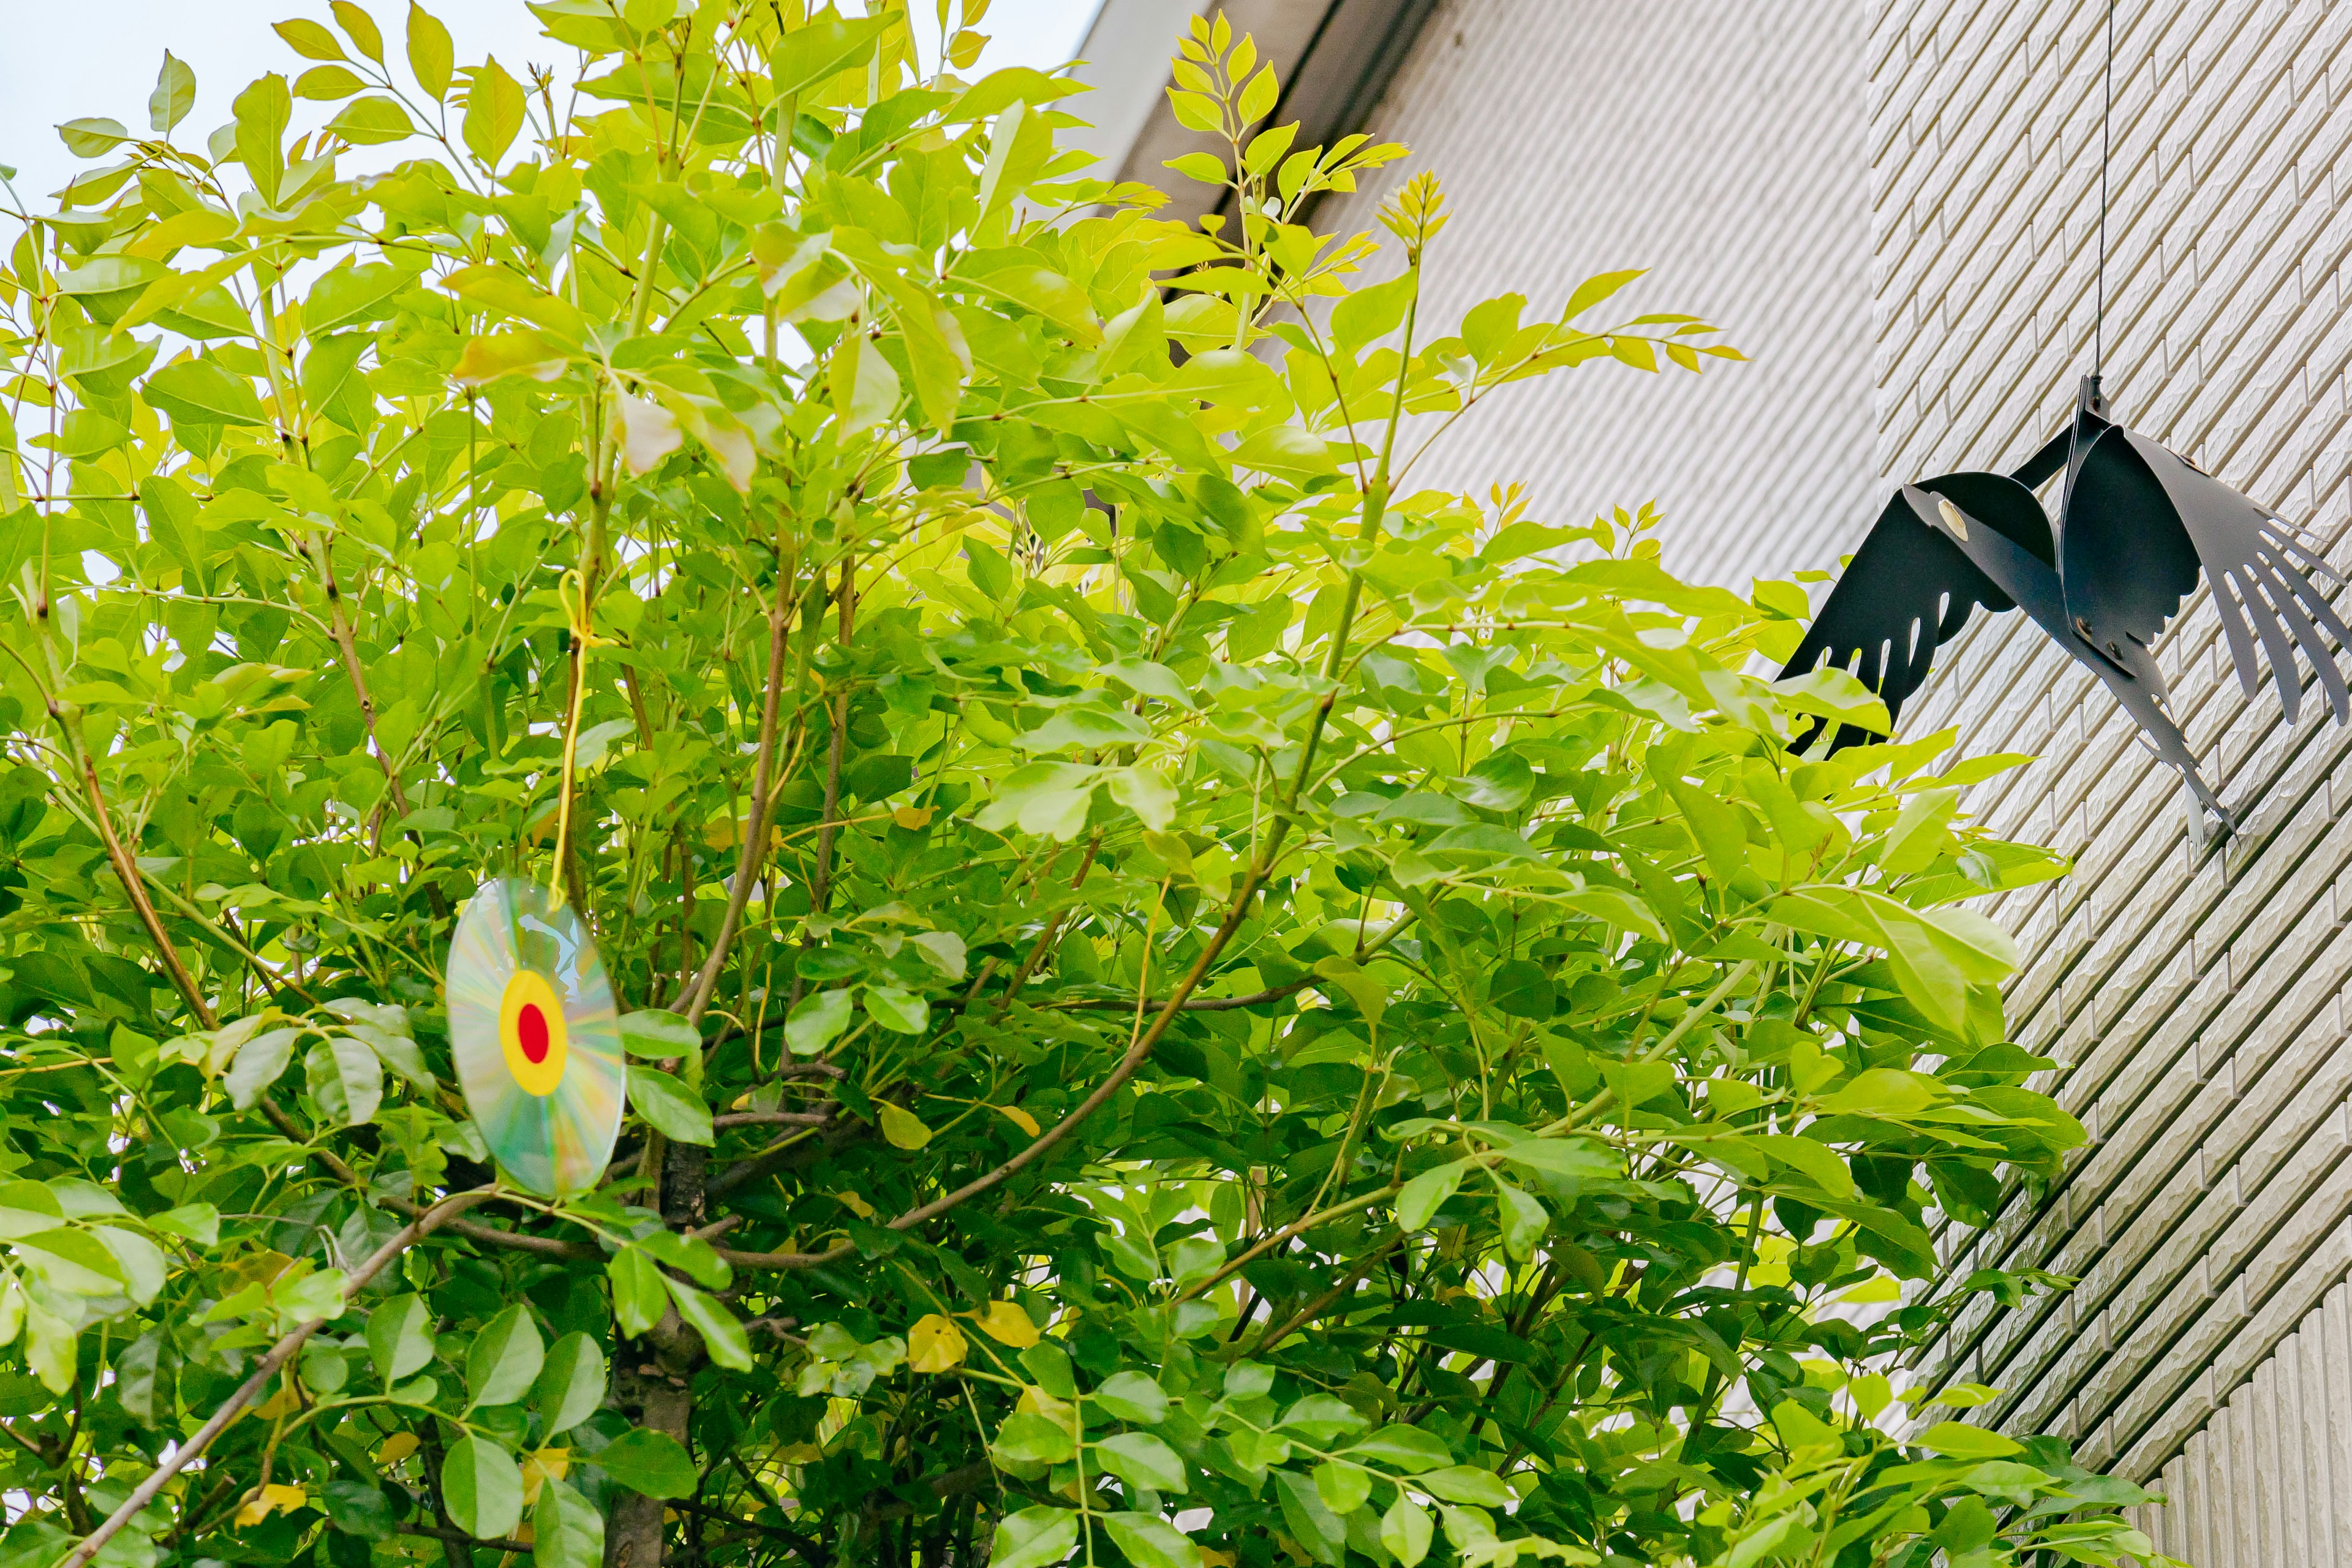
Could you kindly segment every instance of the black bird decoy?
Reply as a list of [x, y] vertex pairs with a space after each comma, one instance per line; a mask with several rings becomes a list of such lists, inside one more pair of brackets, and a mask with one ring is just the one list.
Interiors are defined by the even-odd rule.
[[[2154, 754], [2179, 772], [2200, 808], [2191, 815], [2201, 840], [2207, 816], [2226, 834], [2234, 821], [2205, 782], [2185, 738], [2164, 709], [2168, 694], [2150, 648], [2204, 572], [2244, 691], [2251, 698], [2260, 685], [2253, 644], [2259, 638], [2289, 722], [2299, 717], [2302, 693], [2294, 647], [2309, 661], [2339, 724], [2352, 718], [2352, 695], [2322, 632], [2346, 649], [2352, 635], [2308, 574], [2344, 582], [2305, 532], [2158, 444], [2111, 420], [2095, 376], [2087, 376], [2071, 423], [2012, 474], [1958, 472], [1900, 487], [1816, 616], [1782, 678], [1828, 666], [1847, 668], [1884, 700], [1891, 718], [1927, 679], [1936, 649], [1959, 634], [1979, 605], [1996, 614], [2021, 607], [2074, 658], [2091, 669], [2136, 721]], [[2032, 490], [2064, 471], [2058, 526], [2054, 531]], [[1866, 737], [1850, 726], [1840, 726], [1832, 751]], [[1819, 726], [1798, 739], [1801, 751], [1820, 736]]]

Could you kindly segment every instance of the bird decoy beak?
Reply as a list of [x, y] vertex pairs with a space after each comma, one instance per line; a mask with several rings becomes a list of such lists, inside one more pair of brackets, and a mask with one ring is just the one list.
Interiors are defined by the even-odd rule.
[[1946, 497], [1935, 495], [1912, 483], [1901, 486], [1901, 494], [1921, 520], [1931, 528], [1940, 528], [1964, 544], [1970, 538], [1969, 516]]

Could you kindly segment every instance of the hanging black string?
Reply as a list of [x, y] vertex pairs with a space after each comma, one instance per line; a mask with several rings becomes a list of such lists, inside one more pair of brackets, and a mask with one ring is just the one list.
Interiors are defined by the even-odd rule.
[[2103, 107], [2095, 317], [2094, 377], [2103, 372], [2105, 278], [2113, 90], [2115, 3], [2109, 0], [2106, 8], [2106, 28], [2105, 72], [2105, 99]]

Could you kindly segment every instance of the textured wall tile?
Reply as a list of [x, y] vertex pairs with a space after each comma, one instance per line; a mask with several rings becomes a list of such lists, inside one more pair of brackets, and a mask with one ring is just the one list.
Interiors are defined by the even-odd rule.
[[[2068, 1421], [2130, 1475], [2166, 1478], [2174, 1503], [2149, 1515], [2166, 1547], [2207, 1563], [2341, 1563], [2352, 1520], [2340, 1467], [2347, 1399], [2302, 1389], [2326, 1323], [2315, 1305], [2345, 1278], [2352, 1186], [2342, 1129], [2352, 1069], [2339, 995], [2352, 974], [2352, 789], [2337, 782], [2347, 748], [2308, 689], [2298, 725], [2242, 693], [2211, 606], [2199, 595], [2163, 648], [2183, 726], [2246, 825], [2226, 851], [2201, 857], [2187, 845], [2177, 794], [2098, 689], [2032, 638], [1974, 626], [1916, 707], [1919, 729], [1959, 723], [1965, 744], [2040, 752], [2021, 782], [1978, 790], [1973, 804], [1998, 830], [2043, 838], [2076, 858], [2078, 892], [2011, 992], [2018, 1038], [2065, 1046], [2059, 1096], [2103, 1141], [2046, 1194], [2015, 1194], [2025, 1224], [1998, 1224], [1953, 1266], [2051, 1267], [2083, 1276], [2074, 1301], [2114, 1342], [2070, 1339], [2046, 1305], [1971, 1319], [1937, 1349], [2006, 1390], [1999, 1408], [2019, 1423]], [[2328, 111], [2346, 78], [2349, 7], [2300, 0], [2151, 0], [2118, 10], [2104, 336], [2107, 390], [2123, 417], [2335, 542], [2347, 532], [2346, 375], [2352, 349], [2340, 272], [2352, 255], [2352, 121]], [[2097, 163], [2104, 8], [2026, 0], [1991, 26], [1970, 0], [1874, 6], [1866, 58], [1910, 120], [1966, 128], [1873, 187], [1876, 458], [1884, 472], [1907, 475], [2009, 459], [2062, 418], [2097, 325]], [[1993, 37], [2030, 37], [1997, 90], [1958, 56]], [[2047, 692], [2046, 717], [2017, 705], [1998, 672]], [[1936, 246], [1917, 241], [1920, 212], [1948, 220]], [[1919, 50], [1924, 27], [1955, 45], [1952, 58]]]
[[[1737, 0], [1450, 0], [1434, 14], [1370, 124], [1412, 147], [1414, 157], [1317, 218], [1340, 231], [1365, 229], [1395, 182], [1425, 166], [1444, 180], [1458, 215], [1433, 250], [1426, 275], [1439, 320], [1505, 289], [1528, 293], [1533, 310], [1553, 310], [1584, 275], [1631, 266], [1654, 269], [1617, 300], [1698, 313], [1721, 326], [1751, 363], [1710, 362], [1706, 374], [1646, 376], [1605, 363], [1507, 389], [1454, 429], [1412, 472], [1413, 484], [1485, 490], [1496, 481], [1528, 483], [1537, 516], [1576, 523], [1606, 508], [1658, 500], [1668, 564], [1695, 576], [1744, 585], [1747, 576], [1833, 563], [1866, 528], [1875, 483], [1868, 426], [1871, 390], [1870, 182], [1861, 4]], [[1889, 114], [1901, 115], [1903, 92], [1884, 94]]]
[[[1444, 177], [1461, 209], [1430, 268], [1441, 316], [1506, 288], [1549, 300], [1591, 270], [1652, 264], [1637, 304], [1706, 313], [1755, 363], [1640, 383], [1604, 366], [1517, 389], [1432, 452], [1413, 479], [1455, 488], [1520, 479], [1555, 521], [1658, 497], [1672, 564], [1717, 582], [1832, 563], [1858, 542], [1892, 478], [2014, 465], [2064, 420], [2097, 340], [2120, 416], [2307, 525], [2337, 556], [2352, 562], [2352, 324], [2342, 273], [2352, 248], [2351, 5], [2340, 0], [2141, 0], [2117, 8], [2103, 310], [2098, 256], [2105, 8], [2075, 0], [1446, 0], [1373, 121]], [[2099, 1139], [2042, 1192], [2016, 1191], [1983, 1233], [1944, 1242], [1949, 1268], [2048, 1268], [2083, 1278], [2072, 1298], [1969, 1306], [1917, 1371], [2004, 1385], [1996, 1414], [2084, 1436], [2090, 1455], [2165, 1487], [2171, 1505], [2137, 1513], [2162, 1550], [2214, 1568], [2352, 1564], [2352, 1057], [2342, 995], [2352, 977], [2352, 737], [2328, 722], [2315, 682], [2291, 725], [2266, 691], [2249, 700], [2202, 590], [2160, 647], [2180, 724], [2243, 824], [2218, 851], [2190, 844], [2179, 790], [2100, 688], [2017, 616], [1976, 619], [1906, 718], [1912, 734], [1958, 724], [1967, 750], [2032, 752], [2042, 761], [1975, 789], [1969, 805], [1994, 829], [2073, 856], [2074, 878], [1999, 900], [2030, 959], [2009, 994], [2014, 1038], [2064, 1063], [2046, 1085]], [[1367, 228], [1385, 184], [1326, 213], [1334, 226]]]

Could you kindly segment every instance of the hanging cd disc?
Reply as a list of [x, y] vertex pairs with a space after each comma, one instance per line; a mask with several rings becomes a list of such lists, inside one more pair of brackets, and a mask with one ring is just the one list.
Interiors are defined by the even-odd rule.
[[626, 1062], [611, 988], [589, 931], [570, 906], [553, 900], [544, 887], [509, 877], [485, 882], [465, 909], [451, 943], [446, 984], [453, 1054], [464, 1096], [490, 1152], [512, 1180], [532, 1192], [550, 1196], [592, 1189], [610, 1163], [625, 1108]]

